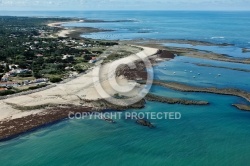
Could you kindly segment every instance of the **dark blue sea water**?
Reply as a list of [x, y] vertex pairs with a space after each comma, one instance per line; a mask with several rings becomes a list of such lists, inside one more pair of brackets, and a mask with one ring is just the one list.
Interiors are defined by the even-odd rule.
[[[145, 108], [141, 110], [127, 110], [131, 111], [154, 112], [180, 112], [183, 117], [179, 120], [151, 120], [157, 126], [154, 130], [137, 125], [134, 121], [122, 119], [115, 124], [110, 124], [101, 120], [67, 120], [52, 126], [30, 133], [0, 144], [0, 166], [21, 165], [88, 165], [92, 166], [99, 165], [133, 165], [160, 166], [165, 165], [184, 166], [188, 165], [197, 166], [222, 166], [226, 165], [233, 166], [249, 165], [250, 143], [250, 113], [240, 111], [230, 105], [234, 103], [249, 104], [243, 99], [238, 97], [199, 93], [185, 93], [153, 85], [151, 92], [163, 96], [199, 100], [205, 100], [210, 102], [210, 106], [194, 106], [172, 105], [152, 102], [148, 102]], [[220, 47], [213, 47], [181, 45], [170, 43], [163, 43], [168, 46], [189, 47], [226, 54], [233, 57], [250, 57], [248, 53], [241, 53], [241, 48], [250, 47], [250, 12], [178, 12], [148, 11], [132, 12], [124, 11], [122, 12], [32, 12], [18, 13], [0, 12], [1, 15], [55, 16], [80, 17], [92, 19], [115, 20], [135, 20], [135, 22], [103, 23], [87, 23], [67, 24], [67, 26], [92, 26], [107, 29], [114, 29], [114, 32], [89, 34], [87, 37], [110, 39], [132, 39], [139, 38], [162, 39], [189, 39], [207, 41], [218, 43], [230, 43], [236, 46]], [[249, 65], [222, 62], [182, 56], [170, 61], [160, 63], [154, 67], [155, 79], [167, 81], [176, 81], [198, 86], [226, 88], [231, 87], [245, 90], [250, 92], [250, 74], [246, 72], [219, 68], [203, 67], [193, 64], [198, 63], [250, 70]]]
[[72, 24], [72, 26], [90, 26], [108, 29], [116, 30], [118, 31], [107, 33], [108, 32], [89, 35], [89, 37], [108, 39], [132, 39], [139, 38], [162, 39], [189, 39], [207, 41], [222, 43], [228, 43], [235, 44], [242, 47], [250, 47], [250, 33], [249, 29], [250, 25], [250, 12], [235, 12], [227, 11], [229, 12], [211, 11], [206, 12], [198, 11], [67, 11], [61, 12], [63, 11], [23, 12], [12, 12], [0, 11], [0, 15], [29, 16], [35, 16], [48, 17], [52, 16], [61, 17], [73, 17], [103, 20], [111, 21], [118, 20], [134, 20], [133, 24], [130, 22], [125, 23], [121, 22], [117, 23], [102, 23], [94, 24], [90, 23], [88, 24]]
[[93, 24], [91, 23], [73, 24], [73, 26], [88, 26], [116, 30], [115, 32], [92, 34], [84, 36], [93, 38], [114, 39], [138, 39], [142, 38], [149, 39], [189, 39], [207, 41], [219, 43], [228, 43], [235, 44], [242, 47], [250, 47], [250, 33], [249, 29], [250, 25], [250, 12], [183, 12], [153, 11], [139, 12], [84, 12], [83, 17], [94, 19], [113, 20], [133, 20], [136, 22], [118, 23], [103, 23]]

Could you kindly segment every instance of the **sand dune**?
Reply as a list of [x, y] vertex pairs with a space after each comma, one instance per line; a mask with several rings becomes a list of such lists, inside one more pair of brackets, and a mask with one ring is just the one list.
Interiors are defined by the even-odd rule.
[[[144, 50], [135, 55], [132, 55], [107, 64], [101, 69], [101, 74], [95, 72], [98, 67], [96, 67], [92, 70], [88, 72], [88, 73], [66, 83], [61, 84], [57, 84], [57, 86], [50, 89], [27, 95], [10, 98], [0, 101], [2, 109], [0, 111], [0, 121], [6, 118], [15, 117], [26, 116], [40, 111], [34, 111], [22, 112], [18, 110], [11, 107], [11, 105], [26, 106], [30, 107], [35, 106], [53, 104], [69, 104], [80, 105], [80, 101], [79, 97], [81, 98], [95, 100], [105, 97], [106, 94], [102, 94], [102, 92], [96, 90], [96, 85], [101, 84], [106, 93], [113, 95], [117, 93], [115, 89], [120, 87], [115, 86], [121, 86], [128, 89], [133, 87], [128, 80], [122, 77], [116, 78], [114, 75], [112, 76], [109, 75], [109, 70], [113, 64], [127, 64], [137, 60], [144, 56], [144, 58], [151, 55], [155, 54], [158, 50], [153, 48], [146, 47], [142, 47]], [[133, 93], [127, 94], [133, 96], [138, 94], [137, 89], [135, 89]], [[111, 85], [112, 79], [117, 81], [119, 85]], [[100, 82], [94, 82], [95, 78], [99, 78]]]

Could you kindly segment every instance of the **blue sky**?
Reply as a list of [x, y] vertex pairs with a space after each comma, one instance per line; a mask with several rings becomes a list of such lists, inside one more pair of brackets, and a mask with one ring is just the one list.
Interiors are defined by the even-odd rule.
[[32, 10], [32, 11], [37, 10], [250, 10], [250, 0], [0, 0], [0, 10]]

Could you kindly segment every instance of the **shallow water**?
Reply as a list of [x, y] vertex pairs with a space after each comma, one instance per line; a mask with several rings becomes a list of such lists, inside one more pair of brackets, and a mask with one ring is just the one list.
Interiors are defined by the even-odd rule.
[[[189, 165], [195, 166], [226, 165], [248, 165], [250, 150], [249, 142], [250, 136], [250, 113], [240, 111], [230, 105], [234, 103], [247, 103], [243, 98], [211, 94], [178, 92], [164, 87], [153, 86], [150, 92], [160, 95], [170, 97], [209, 101], [210, 105], [206, 106], [195, 106], [173, 105], [152, 102], [148, 102], [145, 108], [140, 110], [130, 110], [128, 111], [157, 112], [180, 112], [183, 117], [179, 120], [150, 120], [157, 128], [151, 129], [136, 124], [134, 120], [118, 119], [116, 124], [110, 124], [102, 120], [66, 120], [55, 125], [31, 132], [9, 141], [0, 143], [0, 166], [23, 165], [123, 165], [153, 165], [157, 166], [168, 165], [184, 166]], [[179, 39], [193, 39], [220, 43], [224, 42], [234, 44], [237, 49], [250, 46], [250, 30], [249, 32], [250, 22], [249, 12], [133, 12], [122, 12], [39, 12], [35, 13], [29, 12], [19, 13], [19, 15], [67, 16], [84, 17], [95, 19], [113, 20], [132, 19], [137, 21], [133, 23], [118, 23], [76, 24], [80, 26], [92, 26], [118, 30], [114, 32], [93, 34], [87, 35], [90, 37], [116, 39], [148, 38]], [[248, 65], [186, 57], [182, 56], [159, 64], [155, 68], [155, 78], [165, 81], [177, 81], [197, 86], [222, 88], [227, 87], [250, 91], [250, 78], [248, 72], [237, 71], [226, 69], [197, 66], [191, 63], [200, 63], [235, 68], [250, 69]], [[231, 57], [235, 53], [223, 48], [223, 52], [228, 52]], [[136, 33], [140, 30], [146, 33]]]
[[[194, 106], [172, 105], [152, 102], [148, 102], [145, 108], [141, 110], [129, 110], [129, 112], [137, 111], [146, 112], [180, 112], [183, 117], [179, 120], [150, 120], [157, 128], [151, 129], [136, 124], [134, 120], [127, 120], [123, 118], [120, 120], [116, 120], [116, 124], [110, 124], [102, 120], [67, 120], [52, 126], [19, 137], [4, 143], [0, 143], [0, 158], [1, 166], [18, 165], [99, 165], [105, 163], [104, 165], [167, 165], [165, 164], [175, 165], [245, 165], [248, 160], [250, 149], [248, 145], [248, 140], [250, 137], [249, 126], [250, 114], [247, 112], [242, 112], [231, 106], [234, 103], [247, 103], [244, 99], [237, 97], [217, 95], [213, 94], [180, 92], [158, 86], [153, 86], [151, 90], [152, 93], [168, 97], [181, 98], [196, 100], [203, 100], [211, 102], [209, 106]], [[166, 64], [171, 65], [172, 61], [161, 63], [156, 68]], [[186, 82], [186, 74], [178, 76]], [[199, 85], [198, 81], [194, 81], [189, 83]], [[156, 77], [163, 74], [156, 71]], [[213, 82], [210, 78], [206, 82]], [[174, 70], [179, 67], [173, 66]], [[190, 69], [188, 65], [184, 67]], [[15, 160], [12, 159], [15, 154]], [[169, 80], [170, 78], [164, 80]]]
[[[163, 165], [167, 164], [176, 165], [210, 165], [214, 164], [219, 165], [242, 165], [247, 161], [250, 150], [247, 145], [250, 134], [248, 130], [250, 126], [249, 122], [250, 114], [239, 111], [229, 104], [241, 100], [236, 97], [212, 95], [213, 94], [195, 94], [196, 98], [205, 99], [211, 102], [211, 106], [193, 106], [171, 105], [158, 103], [148, 102], [147, 107], [140, 111], [149, 112], [170, 112], [174, 111], [181, 112], [182, 116], [181, 120], [152, 120], [151, 122], [158, 127], [154, 129], [146, 128], [138, 125], [132, 120], [118, 120], [116, 124], [110, 124], [101, 120], [75, 120], [65, 121], [58, 124], [1, 144], [0, 149], [1, 155], [0, 160], [2, 166], [7, 165], [93, 165], [101, 164], [110, 165]], [[130, 110], [134, 112], [139, 110]], [[15, 160], [12, 159], [14, 154]]]
[[164, 44], [164, 46], [175, 47], [187, 48], [191, 48], [200, 50], [209, 51], [220, 54], [222, 54], [233, 57], [238, 58], [250, 58], [250, 52], [243, 52], [242, 48], [241, 48], [234, 46], [206, 46], [196, 45], [186, 44], [170, 43], [166, 43], [168, 44]]
[[238, 71], [234, 70], [219, 68], [208, 67], [198, 66], [192, 63], [199, 63], [213, 65], [217, 65], [222, 66], [236, 68], [234, 67], [245, 69], [250, 69], [249, 65], [229, 63], [230, 62], [219, 62], [211, 60], [206, 60], [197, 58], [193, 58], [183, 56], [177, 57], [171, 61], [163, 62], [159, 64], [155, 67], [155, 79], [180, 82], [198, 86], [208, 87], [227, 88], [236, 88], [244, 90], [250, 91], [250, 81], [249, 72]]

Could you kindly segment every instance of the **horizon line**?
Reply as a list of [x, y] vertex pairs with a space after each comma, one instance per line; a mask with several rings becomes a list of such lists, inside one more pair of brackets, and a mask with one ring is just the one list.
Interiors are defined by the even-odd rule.
[[232, 9], [228, 10], [218, 9], [215, 10], [211, 9], [212, 10], [208, 9], [204, 10], [188, 9], [185, 10], [181, 9], [168, 9], [164, 10], [150, 9], [139, 9], [133, 10], [135, 9], [131, 10], [127, 9], [122, 10], [121, 8], [121, 10], [115, 9], [108, 9], [98, 10], [94, 9], [88, 10], [90, 9], [86, 10], [72, 10], [74, 9], [70, 10], [51, 10], [53, 9], [44, 10], [46, 9], [42, 10], [12, 10], [6, 9], [8, 10], [2, 9], [0, 7], [1, 11], [0, 12], [47, 12], [47, 11], [51, 12], [55, 11], [53, 12], [61, 12], [65, 11], [70, 12], [70, 11], [73, 12], [77, 12], [94, 11], [181, 11], [185, 12], [186, 11], [197, 11], [202, 12], [202, 11], [206, 12], [213, 11], [220, 11], [224, 12], [226, 11], [231, 12], [235, 11], [240, 12], [240, 11], [245, 12], [249, 11], [250, 13], [250, 9], [242, 9], [244, 10], [236, 9]]

